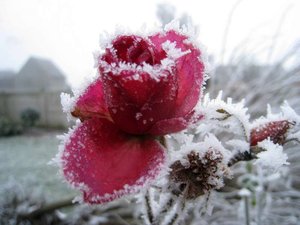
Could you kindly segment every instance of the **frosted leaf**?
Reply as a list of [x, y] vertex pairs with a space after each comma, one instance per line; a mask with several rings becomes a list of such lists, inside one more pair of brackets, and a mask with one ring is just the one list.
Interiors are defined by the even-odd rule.
[[281, 106], [281, 112], [277, 113], [273, 113], [270, 105], [268, 105], [267, 109], [267, 113], [266, 117], [261, 117], [257, 119], [252, 123], [252, 127], [258, 127], [263, 124], [270, 122], [270, 121], [287, 120], [291, 122], [293, 122], [299, 125], [300, 123], [300, 117], [289, 105], [287, 101], [285, 101]]
[[233, 150], [239, 150], [237, 151], [242, 152], [249, 151], [250, 145], [249, 147], [249, 143], [245, 141], [237, 139], [232, 139], [234, 140], [230, 140], [226, 142], [227, 145], [232, 146]]
[[284, 101], [283, 105], [281, 107], [282, 112], [283, 116], [287, 118], [287, 119], [295, 122], [299, 124], [300, 122], [300, 117], [290, 106], [287, 101]]
[[[202, 104], [196, 109], [204, 116], [204, 120], [201, 120], [198, 128], [197, 129], [197, 133], [210, 132], [211, 130], [215, 130], [220, 131], [220, 129], [226, 132], [229, 132], [237, 134], [242, 134], [248, 142], [249, 141], [250, 135], [250, 125], [249, 120], [250, 116], [247, 113], [247, 109], [244, 105], [244, 100], [237, 103], [233, 103], [231, 98], [228, 98], [226, 102], [222, 99], [222, 92], [219, 92], [218, 98], [214, 99], [210, 99], [209, 94], [205, 94]], [[203, 127], [202, 123], [209, 125]]]
[[[193, 135], [191, 134], [186, 133], [186, 131], [180, 131], [182, 132], [175, 133], [171, 135], [167, 136], [169, 137], [168, 140], [172, 141], [172, 145], [174, 146], [170, 146], [173, 150], [178, 151], [180, 147], [181, 146], [188, 145], [193, 142]], [[175, 142], [177, 143], [174, 143]]]
[[283, 165], [290, 165], [287, 161], [288, 158], [286, 153], [283, 152], [283, 148], [281, 145], [275, 144], [271, 141], [269, 140], [265, 140], [263, 141], [258, 143], [258, 147], [259, 147], [265, 150], [257, 154], [258, 159], [254, 162], [254, 164], [271, 173], [277, 172]]

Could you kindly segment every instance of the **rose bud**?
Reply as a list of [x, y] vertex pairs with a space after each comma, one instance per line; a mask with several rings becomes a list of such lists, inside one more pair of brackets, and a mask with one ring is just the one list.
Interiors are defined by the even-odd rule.
[[286, 137], [287, 132], [290, 127], [290, 122], [286, 120], [283, 120], [279, 121], [272, 121], [251, 130], [250, 141], [251, 146], [255, 146], [260, 142], [266, 139], [270, 138], [270, 139], [273, 143], [282, 145], [285, 143]]

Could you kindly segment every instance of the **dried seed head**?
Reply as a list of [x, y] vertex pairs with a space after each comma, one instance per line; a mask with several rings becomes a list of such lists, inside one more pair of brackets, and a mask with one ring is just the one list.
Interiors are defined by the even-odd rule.
[[221, 151], [211, 148], [204, 153], [203, 157], [200, 157], [199, 153], [192, 151], [186, 156], [188, 161], [188, 165], [183, 165], [179, 160], [174, 162], [171, 166], [170, 179], [173, 184], [173, 193], [178, 194], [184, 191], [187, 199], [194, 199], [201, 195], [206, 193], [213, 189], [219, 188], [223, 186], [223, 177], [229, 175], [229, 169], [227, 165], [223, 161], [224, 157]]

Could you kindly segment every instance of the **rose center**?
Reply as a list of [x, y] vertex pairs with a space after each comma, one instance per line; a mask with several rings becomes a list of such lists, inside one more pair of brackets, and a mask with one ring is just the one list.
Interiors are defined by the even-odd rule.
[[128, 63], [134, 63], [138, 65], [142, 65], [144, 62], [149, 64], [152, 65], [154, 64], [154, 50], [152, 46], [145, 40], [138, 36], [120, 36], [113, 44], [113, 46], [116, 51], [117, 56], [119, 60]]

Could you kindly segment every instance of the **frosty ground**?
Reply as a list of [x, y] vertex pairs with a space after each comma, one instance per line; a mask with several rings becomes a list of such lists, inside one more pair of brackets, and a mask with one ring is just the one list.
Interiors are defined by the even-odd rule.
[[60, 178], [57, 167], [49, 165], [48, 163], [56, 154], [59, 141], [55, 136], [59, 133], [53, 132], [48, 133], [44, 133], [37, 136], [31, 135], [20, 136], [5, 138], [0, 138], [0, 188], [12, 182], [17, 183], [25, 187], [28, 185], [32, 186], [36, 189], [44, 190], [43, 192], [49, 200], [54, 200], [59, 199], [62, 197], [66, 197], [75, 195]]

